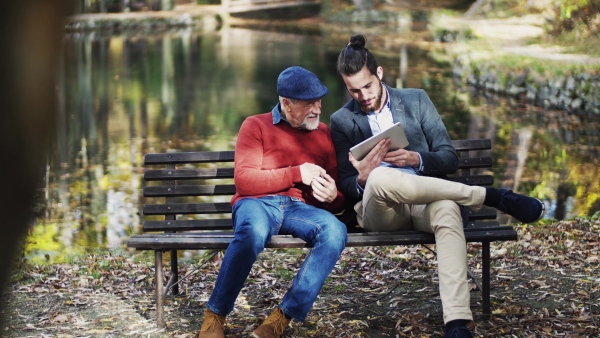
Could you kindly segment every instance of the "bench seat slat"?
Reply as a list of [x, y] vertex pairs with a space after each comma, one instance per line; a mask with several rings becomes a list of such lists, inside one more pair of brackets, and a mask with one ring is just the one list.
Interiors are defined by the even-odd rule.
[[212, 179], [233, 178], [234, 172], [234, 168], [201, 168], [197, 169], [171, 169], [149, 170], [144, 171], [144, 180], [149, 181], [183, 180], [206, 179]]
[[229, 195], [235, 194], [236, 190], [235, 185], [232, 184], [228, 185], [194, 185], [172, 186], [148, 186], [143, 189], [143, 195], [146, 197], [166, 197], [189, 196], [206, 196]]
[[[204, 233], [144, 234], [131, 236], [127, 246], [142, 250], [146, 249], [159, 250], [169, 250], [173, 249], [184, 250], [217, 249], [225, 249], [233, 238], [233, 232], [213, 232]], [[345, 247], [362, 246], [367, 246], [425, 244], [435, 244], [434, 234], [412, 231], [397, 233], [356, 233], [348, 234], [348, 241]], [[466, 242], [485, 242], [517, 240], [517, 234], [515, 229], [499, 227], [490, 229], [471, 229], [465, 232]], [[272, 237], [272, 241], [265, 247], [272, 248], [297, 248], [308, 247], [303, 240], [284, 235], [277, 235]]]
[[232, 208], [229, 202], [222, 202], [218, 203], [184, 203], [162, 204], [150, 204], [144, 205], [143, 210], [144, 215], [165, 215], [188, 214], [213, 214], [230, 213], [232, 212]]
[[[233, 238], [234, 234], [231, 228], [227, 230], [197, 231], [181, 233], [169, 233], [151, 232], [140, 235], [133, 235], [136, 236], [145, 236], [153, 238], [171, 237], [174, 238], [186, 235], [195, 238], [229, 237]], [[399, 236], [421, 234], [428, 234], [424, 232], [411, 230], [412, 231], [390, 232], [379, 232], [357, 233], [351, 233], [347, 236]], [[465, 228], [464, 231], [466, 235], [476, 232], [488, 232], [489, 229], [477, 228]], [[506, 231], [514, 231], [513, 226], [498, 226], [493, 229], [495, 230]], [[285, 237], [293, 237], [290, 235], [275, 235], [282, 238]]]
[[[377, 234], [369, 233], [360, 233], [349, 235], [346, 247], [359, 246], [403, 245], [414, 244], [435, 244], [435, 236], [429, 233], [415, 232], [407, 233], [381, 233]], [[518, 234], [512, 229], [498, 229], [494, 228], [483, 231], [476, 229], [479, 231], [465, 231], [465, 238], [467, 242], [486, 242], [515, 240]]]
[[499, 225], [500, 224], [496, 221], [469, 221], [466, 226], [465, 229], [465, 230], [471, 228], [498, 227]]

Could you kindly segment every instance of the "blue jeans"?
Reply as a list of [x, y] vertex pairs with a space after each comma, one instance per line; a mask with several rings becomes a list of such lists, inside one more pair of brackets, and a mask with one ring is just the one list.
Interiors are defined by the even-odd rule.
[[272, 236], [278, 234], [291, 235], [307, 242], [312, 248], [303, 263], [279, 307], [284, 313], [298, 321], [303, 321], [318, 295], [327, 277], [333, 269], [345, 245], [347, 237], [346, 227], [331, 213], [290, 197], [277, 195], [258, 198], [245, 198], [237, 201], [233, 208], [233, 216], [234, 238], [227, 249], [211, 296], [206, 307], [218, 315], [226, 315], [232, 311], [237, 297], [243, 286], [258, 255], [270, 241]]

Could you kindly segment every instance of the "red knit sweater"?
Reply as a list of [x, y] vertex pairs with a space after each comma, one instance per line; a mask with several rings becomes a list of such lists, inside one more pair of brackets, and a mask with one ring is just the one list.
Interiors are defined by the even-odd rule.
[[240, 198], [251, 197], [262, 197], [268, 195], [284, 195], [301, 199], [308, 204], [328, 210], [335, 213], [342, 211], [344, 203], [344, 197], [339, 190], [336, 199], [330, 203], [321, 203], [313, 197], [311, 187], [303, 184], [299, 166], [306, 162], [315, 164], [325, 169], [328, 174], [335, 179], [336, 183], [339, 187], [338, 181], [336, 155], [329, 129], [324, 123], [320, 123], [317, 130], [309, 131], [297, 129], [282, 121], [277, 124], [273, 124], [273, 117], [271, 112], [263, 114], [255, 115], [247, 118], [241, 126], [235, 148], [235, 163], [234, 178], [237, 191], [230, 202], [233, 206]]

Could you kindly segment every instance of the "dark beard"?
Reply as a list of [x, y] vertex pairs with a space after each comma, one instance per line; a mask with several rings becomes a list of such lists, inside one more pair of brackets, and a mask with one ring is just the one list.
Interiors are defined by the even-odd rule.
[[378, 78], [380, 87], [380, 91], [378, 96], [377, 98], [371, 107], [369, 107], [361, 105], [361, 110], [368, 113], [371, 112], [373, 112], [381, 106], [382, 102], [383, 92], [383, 85], [381, 79]]

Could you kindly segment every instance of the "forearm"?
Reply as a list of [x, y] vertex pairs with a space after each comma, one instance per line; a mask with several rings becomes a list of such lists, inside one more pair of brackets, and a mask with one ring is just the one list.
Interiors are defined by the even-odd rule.
[[245, 196], [272, 194], [288, 190], [298, 183], [302, 183], [299, 167], [288, 167], [279, 169], [265, 170], [245, 168], [236, 168], [235, 180], [236, 189], [240, 195]]
[[421, 174], [431, 176], [435, 176], [451, 174], [455, 172], [458, 168], [458, 158], [453, 148], [450, 150], [443, 150], [435, 152], [420, 152], [423, 163]]

